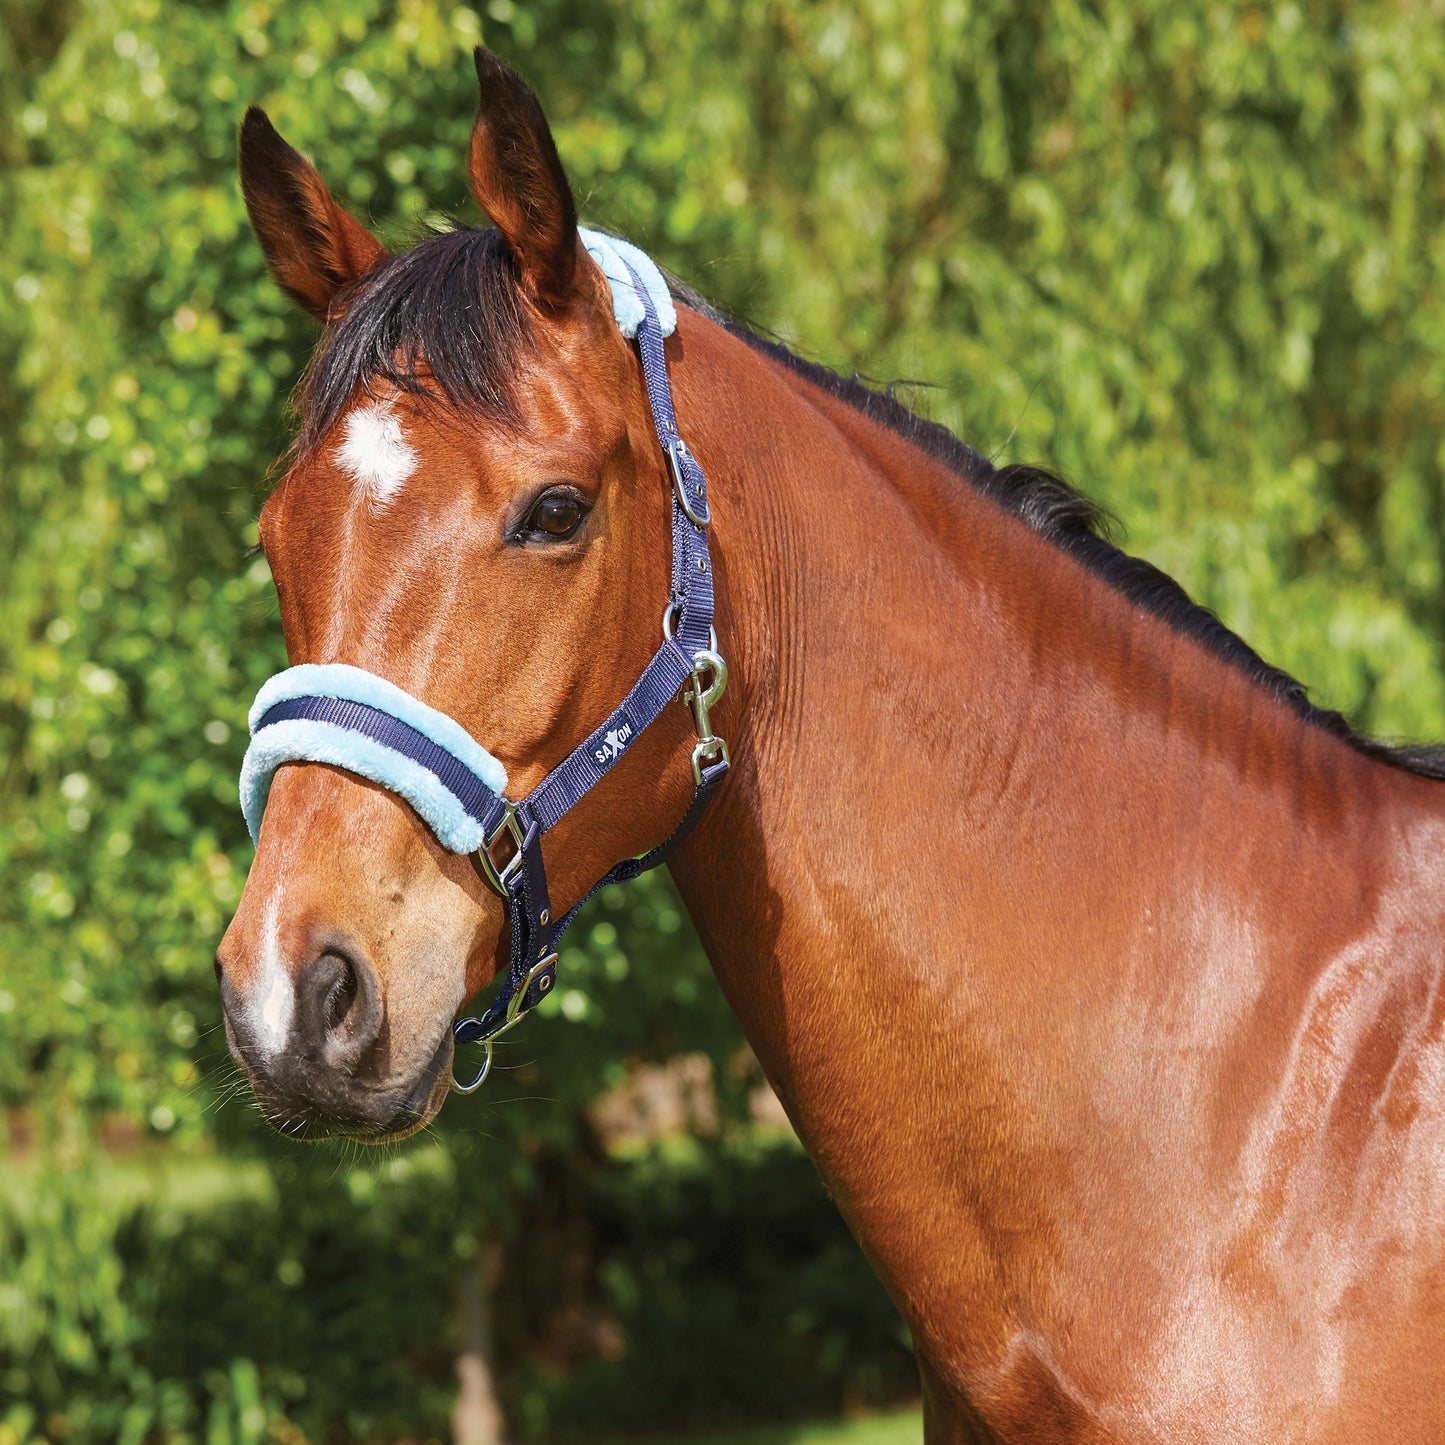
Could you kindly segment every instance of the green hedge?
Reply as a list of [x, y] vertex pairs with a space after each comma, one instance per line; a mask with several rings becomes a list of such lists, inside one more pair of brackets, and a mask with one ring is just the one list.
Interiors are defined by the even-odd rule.
[[[344, 1343], [349, 1315], [328, 1307], [331, 1257], [376, 1280], [377, 1331], [410, 1321], [440, 1351], [449, 1313], [426, 1329], [392, 1285], [445, 1279], [465, 1237], [514, 1239], [551, 1188], [550, 1159], [586, 1175], [584, 1108], [636, 1058], [708, 1052], [736, 1119], [743, 1088], [725, 1070], [738, 1036], [665, 881], [600, 899], [567, 955], [546, 1023], [508, 1047], [503, 1091], [444, 1115], [454, 1212], [431, 1215], [400, 1180], [375, 1207], [261, 1135], [230, 1093], [209, 960], [250, 864], [234, 788], [248, 698], [284, 655], [265, 563], [247, 556], [270, 464], [289, 434], [283, 405], [313, 336], [266, 279], [235, 188], [233, 134], [244, 104], [258, 100], [392, 245], [450, 212], [475, 222], [462, 163], [475, 100], [467, 49], [484, 39], [521, 67], [544, 97], [586, 217], [626, 233], [721, 304], [842, 369], [921, 379], [916, 403], [993, 457], [1051, 464], [1110, 505], [1138, 550], [1174, 574], [1264, 652], [1373, 730], [1419, 737], [1445, 731], [1445, 126], [1445, 33], [1430, 6], [1049, 0], [485, 0], [0, 0], [0, 1120], [22, 1110], [41, 1157], [69, 1161], [5, 1239], [3, 1405], [28, 1432], [63, 1411], [73, 1439], [139, 1430], [242, 1439], [260, 1410], [338, 1434], [444, 1417], [449, 1380], [440, 1355], [410, 1358], [406, 1400], [329, 1349], [273, 1354], [286, 1317]], [[899, 1355], [862, 1291], [822, 1303], [847, 1254], [823, 1272], [775, 1250], [776, 1279], [749, 1276], [784, 1329], [752, 1363], [736, 1364], [644, 1269], [644, 1221], [735, 1341], [747, 1307], [708, 1260], [768, 1246], [712, 1205], [710, 1165], [668, 1182], [669, 1223], [648, 1196], [577, 1184], [611, 1239], [606, 1308], [624, 1338], [664, 1334], [663, 1365], [638, 1396], [770, 1412], [798, 1370], [839, 1390], [846, 1371], [887, 1395]], [[282, 1287], [275, 1198], [173, 1220], [113, 1198], [114, 1174], [85, 1164], [87, 1139], [120, 1126], [179, 1158], [240, 1160], [276, 1178], [305, 1245], [300, 1278]], [[584, 1429], [585, 1396], [528, 1347], [506, 1376], [518, 1421]], [[562, 1271], [538, 1270], [524, 1338], [542, 1340], [573, 1294]], [[166, 1288], [230, 1321], [242, 1354], [160, 1306]], [[246, 1315], [228, 1316], [205, 1239], [231, 1241]], [[754, 1212], [781, 1238], [796, 1216], [762, 1202]], [[751, 1177], [718, 1157], [718, 1180]]]
[[599, 1420], [613, 1433], [654, 1431], [660, 1424], [699, 1430], [737, 1422], [779, 1421], [876, 1405], [917, 1395], [917, 1377], [907, 1333], [822, 1189], [814, 1168], [792, 1139], [767, 1143], [743, 1137], [721, 1151], [702, 1144], [653, 1150], [601, 1178], [589, 1215], [598, 1236], [600, 1299], [626, 1353], [555, 1373], [530, 1367], [523, 1378], [537, 1383], [538, 1395], [518, 1398], [520, 1420], [540, 1402], [556, 1431], [584, 1441], [597, 1439]]
[[[0, 1216], [0, 1440], [247, 1442], [281, 1438], [321, 1440], [446, 1439], [454, 1386], [456, 1292], [476, 1251], [493, 1239], [468, 1207], [478, 1181], [496, 1162], [482, 1154], [436, 1146], [403, 1154], [380, 1168], [301, 1159], [269, 1169], [200, 1164], [156, 1176], [137, 1163], [22, 1174]], [[501, 1394], [515, 1429], [531, 1440], [799, 1418], [907, 1398], [917, 1385], [906, 1335], [796, 1143], [742, 1135], [726, 1144], [669, 1144], [620, 1162], [595, 1154], [533, 1158], [540, 1177], [524, 1222], [506, 1235], [494, 1304]]]
[[[1445, 726], [1445, 504], [1445, 291], [1445, 163], [1437, 100], [1445, 81], [1445, 32], [1429, 8], [1374, 4], [1248, 7], [1156, 1], [664, 0], [609, 8], [577, 0], [492, 0], [481, 10], [440, 0], [0, 1], [0, 756], [0, 1100], [127, 1115], [161, 1133], [208, 1134], [195, 1057], [217, 1007], [205, 961], [238, 897], [250, 854], [234, 791], [248, 698], [284, 657], [266, 566], [246, 555], [268, 467], [288, 435], [283, 403], [314, 335], [265, 276], [234, 182], [234, 130], [245, 103], [258, 100], [391, 244], [445, 211], [479, 220], [465, 192], [464, 151], [475, 102], [467, 48], [483, 38], [524, 69], [544, 97], [586, 216], [626, 232], [718, 301], [844, 369], [923, 380], [915, 400], [992, 456], [1051, 464], [1108, 503], [1143, 550], [1258, 646], [1372, 729], [1425, 737]], [[651, 963], [646, 936], [630, 934], [622, 954]]]

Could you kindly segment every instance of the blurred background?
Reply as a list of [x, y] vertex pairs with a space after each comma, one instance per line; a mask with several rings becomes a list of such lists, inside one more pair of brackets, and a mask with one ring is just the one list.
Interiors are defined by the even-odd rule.
[[523, 71], [544, 99], [585, 218], [623, 233], [724, 307], [826, 363], [878, 379], [997, 459], [1047, 463], [1109, 505], [1134, 549], [1173, 573], [1261, 651], [1371, 731], [1416, 739], [1445, 733], [1442, 417], [1445, 412], [1445, 4], [1219, 5], [1117, 0], [493, 0], [471, 7], [428, 0], [0, 0], [0, 1442], [606, 1441], [917, 1442], [916, 1382], [906, 1337], [765, 1090], [665, 878], [601, 896], [571, 935], [559, 989], [476, 1100], [451, 1103], [434, 1131], [385, 1153], [289, 1144], [264, 1128], [226, 1061], [210, 961], [251, 857], [234, 785], [250, 696], [285, 659], [266, 562], [248, 556], [269, 466], [289, 435], [284, 403], [315, 336], [266, 279], [233, 179], [235, 126], [256, 101], [393, 246], [453, 217], [475, 223], [463, 158], [475, 102], [469, 48], [483, 40]]

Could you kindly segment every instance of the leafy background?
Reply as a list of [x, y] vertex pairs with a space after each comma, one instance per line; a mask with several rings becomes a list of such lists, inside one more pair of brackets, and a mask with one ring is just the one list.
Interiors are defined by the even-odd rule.
[[[1366, 729], [1418, 739], [1439, 732], [1445, 711], [1442, 477], [1445, 5], [915, 0], [490, 0], [483, 10], [431, 0], [0, 0], [0, 1119], [0, 1445], [31, 1439], [216, 1441], [486, 1438], [493, 1426], [453, 1417], [456, 1356], [479, 1351], [513, 1437], [588, 1437], [858, 1409], [911, 1393], [906, 1342], [790, 1138], [752, 1110], [746, 1055], [665, 880], [599, 899], [563, 964], [567, 982], [493, 1098], [448, 1112], [441, 1131], [384, 1160], [289, 1147], [260, 1128], [227, 1073], [208, 958], [238, 897], [250, 855], [234, 792], [248, 698], [284, 658], [266, 564], [247, 558], [269, 463], [287, 438], [284, 401], [314, 337], [265, 278], [233, 181], [235, 124], [254, 100], [393, 245], [450, 216], [474, 221], [462, 159], [475, 98], [467, 50], [482, 39], [520, 67], [544, 98], [586, 217], [630, 236], [725, 307], [838, 368], [913, 381], [912, 402], [998, 459], [1049, 463], [1104, 501], [1126, 526], [1130, 543]], [[681, 1058], [708, 1098], [668, 1128], [608, 1134], [598, 1103], [643, 1068]]]

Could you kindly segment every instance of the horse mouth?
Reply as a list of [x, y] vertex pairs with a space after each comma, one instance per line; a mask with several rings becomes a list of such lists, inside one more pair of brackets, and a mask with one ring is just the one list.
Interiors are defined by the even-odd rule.
[[287, 1137], [310, 1142], [341, 1136], [359, 1143], [374, 1145], [398, 1142], [423, 1129], [440, 1111], [450, 1087], [454, 1039], [449, 1021], [437, 1046], [413, 1084], [395, 1089], [373, 1089], [336, 1094], [329, 1090], [299, 1107], [274, 1096], [253, 1078], [252, 1083], [260, 1109], [267, 1122]]
[[395, 1131], [383, 1137], [373, 1137], [369, 1142], [391, 1142], [408, 1137], [426, 1126], [439, 1112], [449, 1092], [454, 1048], [452, 1027], [449, 1021], [435, 1050], [404, 1104], [402, 1112], [408, 1116]]

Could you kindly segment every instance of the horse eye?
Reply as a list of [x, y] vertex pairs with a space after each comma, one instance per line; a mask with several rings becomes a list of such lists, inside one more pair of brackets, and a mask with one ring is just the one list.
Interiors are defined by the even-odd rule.
[[534, 506], [526, 521], [526, 530], [532, 534], [558, 540], [565, 540], [574, 534], [586, 515], [586, 510], [581, 500], [574, 495], [563, 492], [552, 492], [544, 495]]

